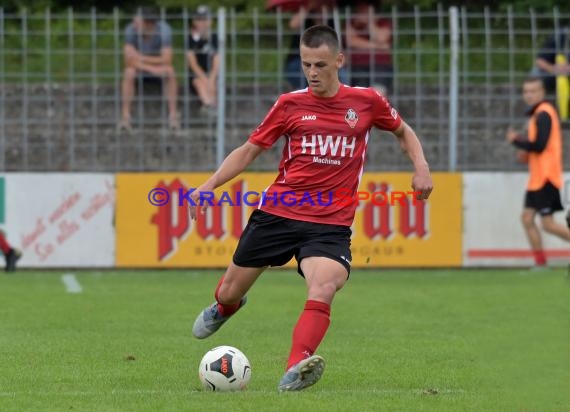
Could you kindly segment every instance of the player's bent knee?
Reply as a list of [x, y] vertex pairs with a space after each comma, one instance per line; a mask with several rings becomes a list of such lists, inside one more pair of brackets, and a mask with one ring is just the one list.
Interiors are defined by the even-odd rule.
[[541, 221], [541, 226], [544, 231], [549, 232], [555, 232], [556, 230], [556, 225], [554, 221], [553, 221], [551, 217], [543, 218]]
[[529, 214], [523, 213], [521, 216], [521, 223], [526, 227], [532, 227], [534, 224], [534, 218], [533, 216]]
[[309, 299], [314, 300], [320, 300], [328, 302], [331, 302], [335, 295], [337, 291], [342, 288], [343, 284], [339, 284], [332, 282], [326, 282], [328, 283], [319, 284], [311, 286], [308, 291], [308, 295]]

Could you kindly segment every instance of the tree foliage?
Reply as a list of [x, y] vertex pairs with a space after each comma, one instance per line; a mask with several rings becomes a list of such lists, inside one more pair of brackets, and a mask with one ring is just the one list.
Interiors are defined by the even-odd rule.
[[460, 1], [454, 0], [416, 0], [412, 1], [406, 0], [386, 0], [381, 2], [383, 6], [390, 6], [395, 5], [403, 9], [411, 9], [416, 6], [421, 9], [434, 10], [439, 4], [445, 8], [453, 6], [464, 7], [470, 10], [481, 10], [486, 7], [491, 10], [500, 11], [505, 11], [510, 7], [515, 11], [523, 12], [532, 9], [538, 12], [544, 12], [551, 11], [556, 7], [562, 12], [570, 12], [570, 2], [566, 1], [552, 0], [514, 0], [510, 1], [498, 0], [464, 0]]
[[67, 9], [71, 7], [77, 10], [88, 10], [94, 7], [101, 11], [111, 11], [113, 8], [118, 7], [123, 10], [134, 10], [138, 7], [145, 6], [152, 6], [163, 7], [169, 9], [179, 9], [185, 7], [192, 10], [201, 4], [206, 4], [213, 9], [220, 7], [235, 8], [239, 10], [243, 10], [256, 7], [262, 9], [265, 7], [266, 0], [159, 0], [123, 0], [119, 3], [115, 0], [84, 0], [80, 2], [76, 0], [3, 0], [0, 5], [4, 10], [15, 12], [24, 8], [28, 10], [35, 11], [43, 10], [49, 8], [55, 11]]

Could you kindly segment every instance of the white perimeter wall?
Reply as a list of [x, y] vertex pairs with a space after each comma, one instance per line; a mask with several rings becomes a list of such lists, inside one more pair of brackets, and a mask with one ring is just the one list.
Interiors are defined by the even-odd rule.
[[[528, 173], [486, 173], [463, 173], [464, 191], [463, 195], [464, 215], [463, 223], [464, 266], [528, 266], [532, 264], [533, 260], [527, 240], [520, 221], [520, 217], [523, 207]], [[548, 256], [549, 264], [558, 265], [566, 265], [570, 260], [570, 244], [548, 235], [543, 235], [544, 247]], [[561, 195], [563, 206], [567, 208], [568, 189], [570, 184], [570, 174], [565, 174], [565, 183]], [[554, 214], [555, 220], [566, 226], [564, 218], [565, 211]]]
[[5, 174], [5, 228], [10, 242], [23, 251], [23, 256], [18, 265], [24, 267], [113, 267], [115, 262], [115, 234], [113, 221], [115, 198], [115, 180], [113, 174], [40, 174], [15, 174]]

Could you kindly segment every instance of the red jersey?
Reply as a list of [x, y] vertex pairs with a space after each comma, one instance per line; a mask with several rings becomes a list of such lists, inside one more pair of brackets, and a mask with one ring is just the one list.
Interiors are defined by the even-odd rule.
[[362, 176], [368, 139], [372, 125], [382, 130], [395, 131], [403, 120], [383, 95], [371, 88], [350, 87], [342, 84], [335, 96], [326, 98], [313, 95], [309, 88], [281, 95], [258, 127], [249, 137], [249, 142], [268, 149], [282, 136], [286, 138], [277, 178], [265, 191], [267, 196], [260, 202], [259, 209], [275, 215], [297, 220], [319, 223], [352, 226], [357, 204], [346, 205], [346, 200], [334, 195], [339, 189], [343, 189], [343, 195], [354, 196]]

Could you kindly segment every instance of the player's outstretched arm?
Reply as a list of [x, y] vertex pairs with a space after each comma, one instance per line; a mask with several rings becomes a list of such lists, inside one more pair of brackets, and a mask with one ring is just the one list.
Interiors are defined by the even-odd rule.
[[416, 191], [420, 192], [417, 196], [417, 200], [423, 200], [428, 198], [433, 188], [433, 185], [428, 163], [425, 158], [422, 146], [416, 134], [408, 124], [403, 121], [398, 129], [394, 133], [399, 140], [402, 149], [409, 157], [415, 169], [415, 172], [412, 181], [412, 188]]
[[[210, 192], [221, 186], [232, 179], [237, 176], [247, 168], [264, 149], [257, 145], [247, 142], [234, 150], [227, 156], [214, 174], [204, 183], [195, 190], [190, 196], [195, 203], [199, 204], [200, 192]], [[190, 205], [190, 216], [195, 221], [197, 214], [197, 207]], [[207, 209], [207, 203], [202, 208], [202, 213]]]

